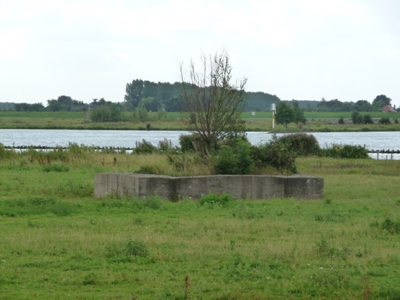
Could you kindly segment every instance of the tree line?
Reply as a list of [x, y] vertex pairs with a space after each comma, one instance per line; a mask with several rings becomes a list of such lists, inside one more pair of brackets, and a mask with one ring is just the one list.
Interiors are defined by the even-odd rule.
[[343, 102], [337, 99], [330, 100], [328, 101], [323, 98], [317, 105], [318, 106], [314, 108], [308, 107], [305, 109], [309, 111], [330, 112], [370, 112], [381, 111], [385, 105], [391, 105], [392, 99], [384, 95], [378, 95], [371, 103], [366, 100], [359, 100], [355, 102]]
[[[72, 97], [63, 95], [55, 99], [47, 100], [47, 105], [45, 106], [41, 103], [0, 103], [0, 109], [5, 110], [28, 111], [75, 111], [83, 109], [90, 106], [92, 111], [105, 104], [107, 108], [103, 108], [103, 113], [108, 109], [115, 111], [151, 111], [180, 112], [185, 110], [184, 89], [190, 84], [180, 82], [170, 83], [154, 82], [138, 79], [136, 79], [131, 82], [126, 84], [124, 102], [115, 102], [107, 101], [103, 99], [93, 99], [91, 103], [86, 104], [82, 101], [73, 99]], [[305, 111], [328, 112], [370, 112], [379, 111], [386, 105], [391, 105], [391, 98], [384, 95], [378, 95], [371, 103], [366, 100], [359, 100], [355, 102], [343, 102], [337, 99], [329, 100], [322, 98], [322, 101], [310, 100], [282, 100], [277, 96], [262, 92], [244, 92], [244, 98], [247, 99], [242, 111], [270, 111], [271, 104], [278, 104], [285, 101], [289, 106], [297, 105]]]
[[[166, 83], [158, 82], [158, 83], [136, 79], [126, 85], [126, 92], [124, 100], [127, 110], [132, 111], [137, 108], [152, 111], [164, 110], [168, 112], [177, 112], [186, 110], [184, 96], [184, 91], [188, 89], [191, 85], [191, 83], [185, 82]], [[244, 92], [244, 98], [246, 98], [246, 103], [242, 111], [266, 111], [270, 109], [270, 105], [273, 103], [278, 104], [281, 100], [279, 97], [262, 92]], [[211, 87], [203, 87], [206, 89]]]

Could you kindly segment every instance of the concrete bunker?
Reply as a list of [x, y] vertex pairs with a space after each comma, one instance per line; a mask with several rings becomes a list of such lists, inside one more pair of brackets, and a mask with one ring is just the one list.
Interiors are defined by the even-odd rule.
[[163, 199], [167, 200], [176, 201], [180, 199], [188, 198], [196, 200], [207, 194], [212, 193], [220, 194], [227, 193], [236, 199], [258, 199], [287, 198], [292, 197], [298, 199], [318, 199], [324, 197], [324, 178], [304, 175], [284, 176], [262, 175], [215, 175], [178, 177], [129, 173], [104, 173], [95, 175], [94, 186], [94, 195], [98, 198], [105, 197], [109, 195], [120, 197], [132, 197], [138, 199], [145, 199], [150, 195], [157, 195]]

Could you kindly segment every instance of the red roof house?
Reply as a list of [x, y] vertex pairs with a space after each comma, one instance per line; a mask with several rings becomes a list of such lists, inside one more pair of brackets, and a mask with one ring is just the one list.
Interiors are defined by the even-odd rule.
[[383, 112], [396, 112], [396, 110], [392, 107], [389, 105], [385, 105], [382, 109]]

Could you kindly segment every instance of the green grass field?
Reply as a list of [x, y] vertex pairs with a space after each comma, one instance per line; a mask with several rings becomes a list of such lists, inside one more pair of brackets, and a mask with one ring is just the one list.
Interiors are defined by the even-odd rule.
[[[96, 200], [93, 196], [93, 181], [95, 172], [136, 172], [144, 165], [156, 165], [166, 174], [181, 175], [181, 171], [174, 170], [164, 155], [101, 154], [75, 148], [74, 151], [45, 153], [32, 151], [21, 154], [10, 155], [3, 151], [0, 156], [0, 299], [288, 299], [400, 299], [400, 197], [398, 191], [400, 184], [400, 161], [353, 160], [312, 158], [299, 158], [297, 162], [299, 172], [323, 177], [325, 181], [325, 199], [312, 200], [278, 199], [251, 201], [244, 200], [232, 201], [225, 206], [200, 204], [190, 200], [172, 203], [153, 196], [144, 201], [109, 198]], [[206, 169], [189, 155], [186, 159], [192, 167], [183, 171], [192, 174], [207, 174]]]
[[[150, 113], [150, 121], [142, 122], [134, 122], [130, 121], [118, 122], [84, 122], [83, 112], [28, 112], [0, 111], [0, 129], [64, 129], [109, 130], [146, 130], [146, 123], [151, 123], [151, 130], [186, 130], [186, 125], [182, 122], [180, 113], [172, 112], [167, 112], [167, 117], [168, 121], [157, 121], [157, 113]], [[369, 114], [374, 120], [374, 124], [370, 125], [355, 125], [351, 124], [351, 112], [306, 112], [307, 123], [300, 128], [294, 123], [289, 124], [287, 128], [282, 125], [275, 124], [274, 130], [272, 126], [271, 112], [256, 112], [254, 117], [251, 112], [246, 112], [241, 115], [246, 124], [246, 130], [251, 131], [290, 132], [297, 132], [301, 131], [306, 132], [353, 131], [400, 131], [400, 124], [395, 124], [394, 120], [400, 117], [400, 113], [383, 113], [379, 112], [367, 113], [361, 113], [362, 115]], [[378, 120], [383, 117], [390, 117], [392, 124], [388, 125], [382, 125], [378, 124]], [[344, 118], [347, 124], [341, 125], [337, 124], [340, 117]], [[130, 113], [125, 112], [124, 117], [129, 120]]]

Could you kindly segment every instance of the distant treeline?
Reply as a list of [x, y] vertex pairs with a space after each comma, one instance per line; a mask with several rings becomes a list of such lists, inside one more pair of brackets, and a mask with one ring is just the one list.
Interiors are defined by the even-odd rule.
[[[47, 100], [47, 107], [40, 103], [28, 104], [30, 103], [0, 103], [0, 110], [33, 111], [76, 111], [89, 110], [92, 114], [96, 114], [95, 109], [99, 110], [101, 106], [105, 106], [116, 113], [124, 111], [152, 111], [175, 112], [184, 111], [185, 104], [183, 93], [182, 82], [168, 83], [154, 82], [137, 79], [131, 82], [126, 84], [124, 102], [114, 102], [103, 99], [93, 99], [90, 104], [86, 104], [82, 101], [73, 99], [69, 96], [60, 96], [56, 99]], [[391, 99], [384, 95], [378, 95], [371, 103], [366, 100], [359, 100], [355, 102], [343, 102], [337, 99], [329, 100], [322, 99], [321, 101], [313, 100], [296, 100], [301, 108], [305, 111], [336, 112], [352, 112], [350, 111], [364, 112], [381, 111], [385, 105], [391, 105]], [[262, 92], [246, 92], [248, 102], [245, 107], [245, 111], [269, 111], [272, 103], [277, 104], [282, 101], [292, 105], [294, 100], [282, 100], [277, 96]]]
[[[128, 110], [133, 110], [137, 108], [152, 111], [164, 110], [168, 112], [184, 111], [184, 101], [182, 84], [181, 82], [167, 83], [145, 81], [137, 79], [126, 85], [125, 103]], [[273, 103], [277, 104], [281, 101], [277, 96], [262, 92], [246, 92], [248, 102], [245, 108], [245, 111], [265, 111], [270, 109], [270, 105]]]

